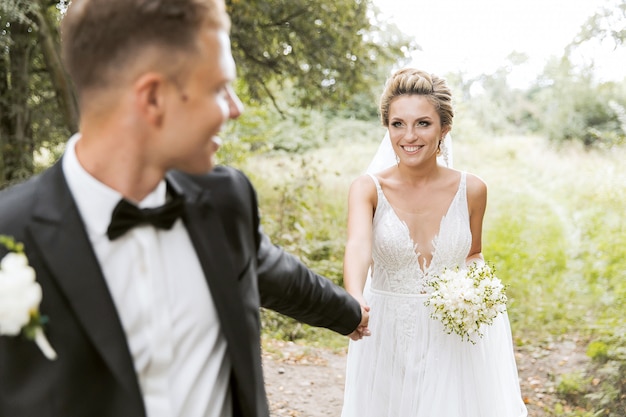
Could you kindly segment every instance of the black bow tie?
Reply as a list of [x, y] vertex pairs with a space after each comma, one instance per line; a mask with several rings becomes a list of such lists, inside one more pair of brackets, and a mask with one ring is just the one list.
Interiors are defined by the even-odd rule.
[[136, 226], [144, 224], [150, 224], [157, 228], [169, 230], [181, 215], [183, 211], [184, 203], [182, 196], [175, 196], [162, 206], [154, 208], [147, 208], [141, 209], [128, 201], [123, 199], [117, 204], [112, 214], [111, 222], [107, 230], [108, 240], [113, 240], [121, 236], [129, 230]]

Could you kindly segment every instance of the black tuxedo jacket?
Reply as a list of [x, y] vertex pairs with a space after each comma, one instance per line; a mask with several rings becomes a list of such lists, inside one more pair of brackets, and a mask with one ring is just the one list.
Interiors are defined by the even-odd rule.
[[[124, 332], [106, 283], [62, 171], [61, 164], [57, 164], [39, 176], [0, 193], [0, 234], [10, 235], [25, 244], [25, 252], [43, 290], [41, 313], [49, 318], [44, 331], [59, 357], [55, 362], [47, 360], [34, 343], [22, 337], [0, 336], [0, 417], [145, 417], [143, 401]], [[272, 245], [260, 229], [255, 191], [245, 176], [232, 168], [218, 167], [206, 176], [192, 176], [178, 172], [168, 173], [167, 180], [185, 199], [184, 221], [205, 274], [232, 360], [231, 384], [236, 417], [269, 416], [261, 368], [259, 306], [267, 307], [309, 324], [328, 328], [347, 335], [357, 327], [361, 317], [359, 304], [343, 290], [326, 279], [311, 272], [295, 258]]]

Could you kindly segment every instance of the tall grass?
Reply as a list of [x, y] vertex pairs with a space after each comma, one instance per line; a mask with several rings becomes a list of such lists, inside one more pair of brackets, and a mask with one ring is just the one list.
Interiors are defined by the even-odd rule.
[[[362, 173], [384, 133], [383, 129], [371, 123], [348, 120], [330, 124], [324, 128], [328, 139], [301, 155], [279, 152], [252, 157], [241, 167], [250, 177], [258, 191], [263, 228], [274, 242], [300, 258], [315, 271], [342, 285], [343, 249], [346, 238], [347, 202], [348, 189], [352, 180]], [[302, 340], [309, 344], [345, 349], [348, 339], [323, 329], [312, 328], [267, 310], [262, 315], [265, 337]]]

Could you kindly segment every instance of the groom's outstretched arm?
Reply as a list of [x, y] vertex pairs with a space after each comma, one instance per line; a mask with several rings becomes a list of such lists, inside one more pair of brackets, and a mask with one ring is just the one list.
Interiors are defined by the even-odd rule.
[[[247, 245], [246, 230], [253, 241], [252, 254], [255, 258], [255, 269], [261, 306], [271, 309], [313, 326], [323, 327], [354, 338], [360, 338], [367, 325], [369, 315], [351, 295], [328, 279], [311, 271], [298, 259], [281, 248], [272, 244], [261, 228], [256, 192], [249, 180], [241, 171], [225, 168], [215, 169], [207, 179], [214, 181], [208, 185], [215, 200], [224, 203], [217, 206], [225, 222], [227, 234], [239, 236], [241, 240], [234, 238], [234, 247], [240, 250], [239, 244]], [[357, 329], [361, 331], [354, 334]]]
[[326, 278], [311, 271], [297, 258], [271, 243], [265, 234], [259, 231], [260, 242], [258, 250], [258, 283], [262, 306], [276, 311], [313, 326], [324, 327], [346, 335], [355, 331], [362, 321], [361, 307], [357, 300], [350, 295], [342, 288]]

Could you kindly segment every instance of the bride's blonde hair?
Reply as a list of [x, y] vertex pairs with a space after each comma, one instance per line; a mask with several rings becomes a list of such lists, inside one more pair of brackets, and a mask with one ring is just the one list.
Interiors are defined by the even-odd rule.
[[454, 115], [452, 104], [452, 96], [451, 91], [445, 80], [434, 74], [430, 74], [424, 71], [412, 68], [404, 68], [393, 74], [387, 81], [381, 97], [379, 109], [382, 124], [387, 127], [389, 123], [389, 111], [390, 103], [397, 97], [404, 95], [423, 95], [434, 105], [439, 115], [442, 126], [451, 126]]

